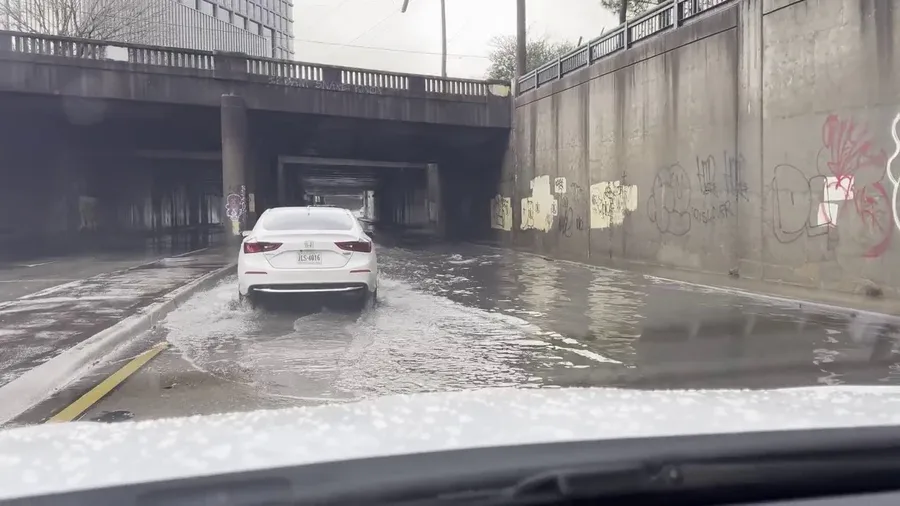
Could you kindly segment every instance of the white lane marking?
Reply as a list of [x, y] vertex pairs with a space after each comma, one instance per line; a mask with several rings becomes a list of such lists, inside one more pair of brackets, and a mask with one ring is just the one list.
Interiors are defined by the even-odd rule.
[[75, 287], [86, 282], [89, 278], [81, 279], [46, 288], [37, 292], [20, 297], [16, 300], [30, 300], [30, 299], [43, 297], [66, 289]]
[[16, 266], [21, 267], [32, 268], [34, 267], [52, 264], [58, 262], [58, 260], [54, 261], [51, 261], [32, 264], [19, 264]]
[[585, 349], [571, 348], [559, 346], [554, 346], [554, 349], [571, 352], [590, 359], [598, 362], [605, 363], [623, 364], [623, 362], [603, 356], [594, 352]]
[[79, 279], [71, 278], [30, 278], [26, 279], [4, 280], [0, 280], [0, 283], [17, 283], [40, 282], [65, 282], [76, 281]]
[[180, 254], [174, 255], [169, 258], [177, 258], [186, 256], [204, 251], [209, 249], [209, 247], [206, 247], [186, 252]]

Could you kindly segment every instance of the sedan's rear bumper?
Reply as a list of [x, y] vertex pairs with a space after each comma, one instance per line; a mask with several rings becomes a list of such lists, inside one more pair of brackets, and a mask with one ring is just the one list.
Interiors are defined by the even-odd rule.
[[255, 285], [249, 288], [249, 292], [276, 293], [284, 294], [297, 293], [325, 293], [348, 292], [357, 292], [368, 288], [367, 283], [297, 283], [293, 284]]
[[354, 272], [342, 269], [335, 270], [281, 271], [274, 270], [264, 271], [240, 271], [238, 277], [239, 292], [244, 296], [252, 291], [266, 293], [310, 293], [351, 292], [366, 289], [373, 293], [377, 287], [377, 270], [373, 268], [362, 271]]

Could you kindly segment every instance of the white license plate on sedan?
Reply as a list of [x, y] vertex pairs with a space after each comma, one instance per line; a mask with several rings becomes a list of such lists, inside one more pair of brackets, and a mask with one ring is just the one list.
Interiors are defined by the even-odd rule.
[[322, 264], [322, 257], [321, 253], [306, 253], [300, 252], [298, 259], [299, 263], [304, 264]]

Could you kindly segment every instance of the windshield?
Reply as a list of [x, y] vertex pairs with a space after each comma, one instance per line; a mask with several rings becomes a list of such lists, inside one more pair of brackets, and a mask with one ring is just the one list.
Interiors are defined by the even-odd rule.
[[[896, 424], [885, 406], [900, 394], [900, 205], [900, 77], [898, 13], [893, 0], [567, 0], [490, 1], [458, 0], [101, 0], [0, 1], [0, 99], [4, 109], [0, 156], [0, 476], [7, 462], [17, 483], [78, 484], [89, 463], [53, 478], [8, 463], [32, 462], [20, 434], [88, 434], [110, 463], [150, 455], [146, 447], [214, 428], [196, 455], [162, 445], [153, 455], [184, 459], [194, 471], [215, 458], [232, 466], [304, 463], [493, 445]], [[300, 455], [294, 420], [304, 420], [320, 451]], [[60, 459], [79, 463], [84, 446], [58, 443]], [[145, 466], [148, 474], [182, 468], [165, 461]], [[263, 452], [243, 455], [245, 439]], [[102, 480], [125, 479], [112, 468]]]
[[270, 231], [307, 230], [350, 230], [354, 224], [354, 218], [341, 209], [332, 210], [305, 208], [297, 209], [279, 209], [266, 213], [260, 222], [259, 228]]

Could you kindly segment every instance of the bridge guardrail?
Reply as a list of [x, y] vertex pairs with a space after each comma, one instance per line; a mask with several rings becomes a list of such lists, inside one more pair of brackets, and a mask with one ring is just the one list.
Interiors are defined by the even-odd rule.
[[212, 72], [211, 77], [227, 72], [233, 77], [239, 74], [267, 76], [270, 84], [294, 87], [302, 87], [361, 93], [379, 93], [383, 90], [408, 91], [434, 95], [469, 96], [474, 97], [492, 95], [491, 85], [509, 86], [509, 82], [447, 78], [390, 72], [248, 56], [242, 53], [217, 52], [153, 46], [19, 32], [0, 31], [0, 49], [21, 53], [96, 60], [116, 60], [138, 65], [148, 65], [205, 70]]
[[589, 66], [595, 62], [619, 51], [630, 48], [632, 44], [673, 28], [679, 27], [687, 20], [736, 0], [667, 0], [636, 18], [628, 21], [613, 30], [526, 74], [518, 79], [517, 95], [537, 88], [547, 83], [558, 79], [578, 69]]

